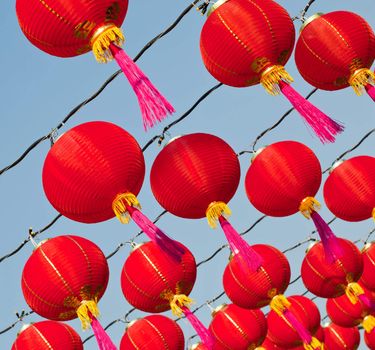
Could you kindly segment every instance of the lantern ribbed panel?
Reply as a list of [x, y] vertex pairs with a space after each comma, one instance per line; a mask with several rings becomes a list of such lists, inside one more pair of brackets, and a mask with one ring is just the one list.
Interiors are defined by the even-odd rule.
[[324, 185], [324, 198], [327, 206], [333, 214], [341, 219], [354, 222], [364, 220], [370, 218], [375, 207], [375, 158], [370, 156], [357, 156], [345, 161], [333, 170], [327, 179]]
[[243, 265], [239, 260], [239, 258], [236, 254], [229, 263], [224, 271], [223, 280], [224, 289], [230, 300], [235, 304], [243, 308], [253, 309], [265, 306], [271, 301], [272, 297], [278, 294], [283, 294], [289, 284], [291, 272], [287, 258], [280, 250], [268, 245], [259, 244], [250, 246], [262, 259], [262, 265], [256, 271], [244, 270]]
[[345, 289], [348, 283], [358, 281], [363, 271], [363, 260], [360, 251], [351, 241], [337, 237], [337, 243], [342, 251], [342, 257], [338, 259], [332, 264], [327, 263], [325, 256], [323, 244], [320, 242], [314, 245], [307, 253], [301, 265], [301, 274], [303, 282], [307, 289], [312, 293], [320, 297], [327, 298], [332, 298], [337, 297], [345, 293]]
[[[315, 19], [307, 25], [302, 31], [296, 45], [295, 54], [296, 65], [303, 78], [312, 85], [320, 89], [329, 90], [337, 90], [349, 86], [348, 79], [355, 69], [364, 68], [370, 68], [374, 60], [375, 54], [375, 35], [368, 23], [361, 17], [354, 13], [346, 11], [335, 11], [323, 15]], [[351, 72], [351, 66], [355, 68]]]
[[214, 350], [224, 350], [228, 349], [235, 350], [242, 350], [253, 349], [261, 344], [265, 339], [267, 332], [267, 323], [264, 314], [260, 309], [254, 310], [247, 310], [239, 307], [233, 304], [223, 306], [219, 311], [216, 311], [211, 322], [209, 329], [217, 341], [214, 346]]
[[174, 321], [167, 317], [159, 315], [150, 315], [136, 321], [128, 327], [121, 341], [120, 350], [160, 350], [164, 349], [167, 350], [184, 350], [184, 335], [179, 325]]
[[91, 51], [90, 40], [96, 29], [106, 24], [112, 23], [119, 27], [121, 26], [125, 17], [128, 6], [128, 0], [102, 0], [100, 1], [94, 0], [16, 0], [16, 10], [19, 23], [23, 32], [30, 42], [40, 49], [52, 55], [63, 57], [72, 57], [86, 52]]
[[54, 321], [42, 321], [30, 325], [30, 326], [21, 332], [12, 346], [11, 350], [83, 350], [83, 345], [80, 337], [73, 328], [66, 324]]
[[235, 152], [225, 141], [213, 135], [201, 133], [196, 133], [179, 137], [167, 145], [158, 155], [153, 163], [150, 175], [151, 188], [155, 197], [162, 207], [177, 216], [188, 218], [201, 218], [205, 216], [208, 206], [215, 201], [229, 202], [236, 192], [240, 179], [240, 165]]
[[86, 223], [95, 223], [109, 219], [115, 216], [112, 207], [112, 202], [118, 194], [130, 192], [137, 196], [143, 183], [145, 171], [144, 157], [138, 143], [128, 132], [114, 124], [100, 121], [95, 121], [82, 124], [71, 129], [60, 137], [47, 154], [43, 169], [43, 185], [46, 196], [56, 210], [65, 216], [73, 220]]
[[299, 207], [303, 199], [309, 196], [314, 196], [317, 192], [320, 186], [321, 180], [321, 169], [319, 161], [311, 149], [300, 143], [293, 141], [278, 142], [266, 147], [256, 156], [247, 172], [245, 180], [245, 185], [248, 198], [255, 208], [266, 215], [278, 217], [291, 215], [299, 211]]
[[99, 300], [103, 294], [108, 284], [109, 272], [106, 259], [99, 247], [92, 242], [82, 237], [67, 235], [50, 239], [36, 249], [26, 262], [22, 275], [22, 291], [28, 305], [37, 313], [43, 317], [54, 320], [69, 320], [77, 317], [76, 311], [82, 300]]
[[280, 347], [271, 341], [267, 336], [261, 346], [263, 348], [266, 350], [283, 350], [286, 348]]
[[347, 328], [341, 327], [331, 322], [330, 326], [324, 327], [324, 344], [327, 349], [332, 350], [355, 350], [358, 348], [360, 341], [360, 334], [358, 328], [356, 327]]
[[[282, 347], [288, 348], [302, 345], [302, 341], [296, 330], [293, 327], [283, 316], [279, 316], [275, 311], [271, 310], [267, 316], [268, 332], [267, 336], [270, 341]], [[288, 309], [296, 318], [311, 334], [315, 334], [320, 325], [320, 313], [318, 308], [313, 301], [305, 297], [294, 295], [287, 298], [291, 305]]]
[[369, 349], [374, 350], [375, 350], [375, 331], [374, 329], [369, 333], [368, 334], [365, 330], [364, 333], [364, 338], [365, 342]]
[[274, 64], [285, 65], [290, 56], [293, 49], [295, 37], [295, 31], [292, 20], [285, 9], [272, 0], [259, 0], [255, 1], [241, 0], [229, 0], [220, 6], [209, 15], [201, 31], [200, 46], [203, 61], [208, 71], [218, 80], [227, 85], [238, 87], [245, 87], [259, 83], [261, 74], [264, 69]]
[[181, 258], [180, 262], [177, 261], [163, 251], [154, 242], [148, 242], [143, 244], [133, 251], [126, 260], [121, 273], [121, 284], [123, 293], [127, 301], [136, 308], [142, 311], [156, 313], [165, 311], [171, 308], [169, 302], [164, 296], [167, 293], [189, 295], [193, 287], [196, 277], [196, 263], [194, 257], [190, 251], [180, 243], [180, 245], [185, 251]]
[[360, 281], [365, 287], [373, 291], [375, 291], [375, 277], [374, 279], [375, 273], [375, 244], [373, 243], [372, 243], [365, 247], [365, 248], [362, 252], [363, 262], [364, 264], [362, 276], [361, 275]]

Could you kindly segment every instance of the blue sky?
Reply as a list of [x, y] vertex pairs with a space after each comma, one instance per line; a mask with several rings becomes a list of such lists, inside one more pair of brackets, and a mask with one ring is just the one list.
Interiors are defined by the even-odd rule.
[[[4, 0], [0, 4], [0, 28], [3, 38], [1, 61], [1, 89], [0, 168], [10, 163], [37, 138], [47, 133], [59, 123], [71, 109], [95, 91], [107, 77], [117, 70], [115, 63], [99, 65], [90, 53], [79, 57], [62, 59], [43, 53], [29, 43], [18, 27], [14, 1]], [[217, 83], [204, 68], [199, 51], [199, 34], [205, 19], [194, 10], [186, 16], [175, 30], [159, 41], [139, 60], [139, 64], [155, 84], [174, 105], [177, 113], [147, 133], [143, 131], [137, 100], [123, 75], [118, 76], [97, 99], [80, 110], [61, 130], [61, 133], [78, 124], [94, 120], [106, 120], [117, 124], [133, 134], [141, 146], [189, 108], [201, 94]], [[170, 137], [196, 132], [212, 133], [226, 140], [236, 152], [249, 149], [252, 142], [261, 131], [270, 126], [290, 107], [284, 97], [271, 97], [259, 86], [243, 89], [239, 89], [223, 86], [197, 107], [190, 116], [170, 130]], [[41, 179], [42, 166], [50, 145], [47, 141], [40, 145], [19, 165], [0, 177], [2, 239], [0, 257], [10, 251], [26, 238], [29, 226], [38, 231], [57, 214], [44, 195]], [[366, 96], [357, 97], [350, 88], [335, 92], [318, 91], [310, 100], [329, 115], [345, 123], [346, 131], [338, 137], [336, 143], [323, 146], [307, 129], [295, 111], [276, 129], [268, 134], [259, 142], [258, 147], [278, 141], [290, 139], [305, 143], [315, 152], [325, 169], [341, 153], [359, 141], [364, 134], [374, 127], [375, 104]], [[166, 0], [162, 2], [144, 1], [131, 1], [123, 27], [126, 39], [125, 50], [133, 57], [144, 44], [170, 24], [190, 2]], [[29, 310], [23, 298], [20, 281], [23, 266], [32, 251], [32, 244], [28, 245], [15, 256], [0, 263], [0, 331], [16, 320], [14, 311]], [[43, 235], [39, 239], [65, 234], [81, 235], [97, 243], [106, 255], [112, 252], [118, 245], [136, 234], [138, 230], [134, 223], [125, 226], [118, 223], [116, 219], [93, 225], [82, 224], [63, 218]], [[207, 257], [225, 242], [224, 236], [220, 230], [211, 231], [204, 220], [185, 220], [168, 214], [158, 223], [169, 235], [187, 245], [199, 261]], [[273, 245], [282, 250], [304, 240], [314, 228], [311, 222], [296, 214], [286, 218], [267, 218], [246, 236], [249, 243], [264, 243]], [[130, 247], [124, 246], [109, 262], [111, 276], [109, 286], [100, 304], [103, 325], [122, 317], [130, 309], [120, 289], [120, 273]], [[222, 292], [221, 277], [230, 252], [223, 250], [211, 261], [199, 268], [197, 281], [192, 296], [198, 306]], [[243, 181], [250, 162], [250, 155], [240, 156], [242, 175], [241, 182], [237, 192], [230, 204], [233, 214], [230, 220], [239, 231], [243, 231], [262, 215], [247, 201]], [[341, 9], [355, 12], [364, 17], [374, 29], [375, 4], [372, 0], [352, 1], [328, 1], [317, 0], [309, 10], [308, 15], [318, 12], [328, 12]], [[162, 210], [151, 194], [148, 175], [153, 161], [161, 148], [155, 143], [145, 152], [146, 178], [139, 197], [146, 215], [154, 219]], [[337, 235], [352, 239], [364, 238], [373, 227], [373, 222], [349, 223], [337, 220], [332, 226]], [[286, 67], [295, 79], [294, 87], [304, 95], [313, 88], [298, 75], [292, 55]], [[292, 279], [298, 276], [306, 244], [287, 254], [292, 268]], [[280, 4], [294, 17], [304, 6], [306, 1], [280, 0]], [[374, 156], [374, 134], [350, 156], [364, 154]], [[20, 326], [0, 336], [1, 349], [10, 349]], [[118, 345], [126, 326], [122, 323], [117, 323], [108, 332]], [[299, 280], [288, 289], [286, 295], [299, 294], [306, 290]], [[204, 307], [197, 314], [207, 326], [211, 318], [209, 308]], [[77, 320], [69, 322], [84, 339], [91, 331], [83, 333]], [[186, 322], [181, 321], [186, 338], [195, 333]], [[88, 350], [98, 348], [91, 339], [84, 347]], [[329, 220], [332, 216], [324, 207], [320, 214]], [[41, 320], [37, 315], [26, 318], [25, 322]], [[145, 316], [140, 312], [134, 312], [129, 319]], [[324, 317], [324, 301], [317, 300]], [[212, 306], [228, 301], [224, 296]], [[321, 190], [317, 197], [323, 203]], [[301, 26], [296, 21], [296, 31]]]

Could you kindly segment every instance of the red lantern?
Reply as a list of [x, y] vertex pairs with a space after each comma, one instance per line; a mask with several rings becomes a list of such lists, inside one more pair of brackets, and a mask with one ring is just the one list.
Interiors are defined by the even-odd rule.
[[224, 289], [230, 300], [235, 304], [243, 308], [253, 309], [262, 307], [269, 304], [273, 297], [278, 294], [283, 294], [288, 286], [291, 273], [289, 263], [285, 255], [281, 251], [271, 246], [262, 244], [252, 245], [252, 249], [262, 258], [262, 265], [255, 271], [243, 270], [238, 258], [238, 256], [234, 256], [227, 266], [224, 272], [223, 279]]
[[21, 285], [24, 297], [31, 309], [43, 317], [53, 320], [70, 320], [79, 317], [85, 330], [91, 324], [99, 343], [103, 342], [109, 345], [108, 349], [115, 349], [113, 344], [105, 333], [96, 319], [99, 314], [97, 303], [104, 293], [108, 283], [109, 273], [107, 261], [99, 247], [92, 242], [82, 237], [69, 235], [52, 238], [36, 248], [24, 266]]
[[367, 219], [371, 217], [375, 218], [375, 158], [368, 156], [357, 156], [343, 162], [342, 161], [334, 165], [333, 169], [326, 181], [324, 187], [324, 196], [327, 206], [333, 214], [341, 219], [348, 221], [359, 221]]
[[152, 127], [156, 121], [160, 121], [169, 113], [175, 112], [173, 108], [123, 50], [119, 48], [125, 40], [120, 28], [127, 12], [128, 0], [121, 0], [117, 1], [109, 0], [98, 1], [90, 0], [49, 0], [48, 4], [37, 0], [16, 0], [16, 10], [18, 19], [21, 29], [30, 42], [40, 49], [52, 55], [63, 57], [70, 57], [79, 55], [92, 50], [98, 62], [106, 62], [115, 58], [132, 86], [138, 98], [143, 116], [144, 128]]
[[356, 327], [347, 328], [341, 327], [333, 323], [332, 323], [325, 327], [324, 328], [324, 344], [327, 349], [332, 350], [356, 350], [360, 343], [360, 334], [358, 328]]
[[243, 309], [233, 304], [226, 305], [224, 304], [217, 308], [213, 314], [213, 318], [209, 328], [216, 340], [214, 350], [221, 350], [227, 349], [236, 350], [242, 350], [253, 349], [261, 344], [265, 338], [267, 333], [267, 325], [265, 317], [261, 310], [249, 310]]
[[363, 325], [364, 331], [365, 329], [364, 336], [365, 342], [369, 349], [374, 350], [375, 348], [375, 317], [371, 315], [367, 315], [363, 321]]
[[167, 317], [160, 315], [150, 315], [130, 323], [121, 341], [120, 350], [139, 350], [137, 349], [148, 350], [162, 349], [171, 350], [184, 350], [184, 335], [179, 325], [174, 321]]
[[295, 38], [295, 30], [292, 20], [285, 9], [272, 0], [253, 1], [239, 0], [219, 0], [213, 6], [201, 31], [200, 46], [203, 61], [208, 71], [218, 80], [227, 85], [237, 87], [246, 87], [261, 83], [268, 92], [275, 95], [281, 91], [292, 104], [323, 142], [334, 142], [334, 135], [343, 130], [342, 126], [332, 120], [300, 95], [289, 85], [293, 80], [284, 67], [290, 56], [293, 49]]
[[335, 11], [325, 14], [317, 14], [307, 19], [302, 29], [296, 45], [295, 58], [298, 70], [305, 80], [315, 87], [320, 89], [332, 91], [352, 86], [356, 94], [360, 95], [365, 86], [371, 95], [375, 93], [374, 83], [375, 75], [370, 69], [375, 57], [375, 35], [369, 24], [361, 17], [354, 13], [346, 11]]
[[16, 340], [13, 344], [11, 350], [83, 350], [83, 345], [81, 339], [74, 329], [68, 325], [60, 322], [52, 321], [43, 321], [23, 326], [23, 327]]
[[312, 293], [320, 297], [327, 298], [334, 298], [344, 294], [345, 292], [350, 293], [350, 291], [359, 279], [363, 270], [363, 260], [360, 251], [351, 241], [337, 237], [337, 242], [343, 255], [332, 264], [327, 264], [323, 244], [320, 242], [314, 245], [307, 253], [302, 263], [301, 270], [301, 274], [303, 282], [307, 289]]
[[374, 278], [375, 272], [375, 245], [373, 242], [371, 243], [366, 244], [362, 251], [362, 254], [364, 266], [362, 275], [360, 279], [360, 282], [367, 288], [373, 291], [375, 291], [375, 282]]

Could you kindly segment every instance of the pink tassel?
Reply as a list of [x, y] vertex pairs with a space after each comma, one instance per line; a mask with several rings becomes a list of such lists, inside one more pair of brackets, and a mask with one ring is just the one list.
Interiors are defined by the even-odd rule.
[[158, 122], [162, 121], [168, 114], [172, 114], [175, 111], [173, 107], [161, 94], [150, 81], [147, 77], [126, 53], [119, 47], [112, 43], [109, 47], [113, 56], [124, 73], [136, 94], [137, 95], [141, 111], [145, 130], [154, 126]]
[[231, 250], [236, 257], [237, 253], [241, 261], [244, 265], [244, 270], [249, 269], [254, 272], [263, 264], [263, 260], [253, 249], [241, 236], [226, 219], [222, 216], [220, 216], [219, 219], [220, 224], [225, 234], [227, 240], [229, 244]]
[[138, 209], [131, 206], [127, 206], [127, 209], [135, 223], [139, 226], [142, 231], [148, 236], [150, 240], [157, 244], [162, 250], [168, 254], [177, 261], [181, 261], [181, 258], [185, 251], [177, 242], [173, 240], [169, 237], [162, 231]]
[[294, 315], [290, 310], [286, 309], [283, 313], [283, 314], [286, 319], [292, 326], [296, 331], [301, 339], [305, 344], [310, 344], [312, 340], [312, 336], [309, 332], [304, 326]]
[[280, 81], [279, 84], [281, 91], [284, 95], [291, 103], [296, 110], [297, 110], [314, 132], [318, 136], [322, 143], [331, 142], [335, 142], [335, 135], [336, 135], [344, 130], [343, 125], [333, 120], [321, 111], [302, 96], [296, 91], [287, 83], [283, 81]]
[[375, 311], [375, 303], [365, 294], [361, 294], [357, 296], [359, 297], [358, 298], [362, 303], [364, 305], [373, 312]]
[[326, 259], [330, 264], [334, 263], [337, 259], [342, 258], [343, 252], [338, 242], [337, 238], [329, 226], [317, 212], [313, 210], [311, 217], [315, 225], [318, 232], [323, 245]]
[[195, 330], [200, 338], [204, 346], [205, 345], [206, 346], [208, 350], [212, 350], [214, 345], [214, 339], [211, 333], [194, 314], [188, 308], [184, 306], [182, 310], [184, 314]]
[[366, 91], [370, 97], [371, 97], [374, 102], [375, 100], [375, 86], [371, 84], [366, 84], [365, 87]]
[[100, 350], [117, 350], [117, 348], [112, 341], [99, 322], [95, 317], [92, 317], [91, 325], [96, 339]]

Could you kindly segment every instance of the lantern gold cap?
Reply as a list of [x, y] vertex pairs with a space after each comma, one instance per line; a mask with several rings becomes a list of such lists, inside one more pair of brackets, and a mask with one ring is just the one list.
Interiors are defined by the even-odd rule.
[[189, 347], [189, 350], [194, 350], [198, 348], [198, 346], [202, 343], [196, 343], [192, 345]]
[[218, 306], [213, 310], [211, 314], [213, 318], [219, 311], [221, 311], [228, 305], [224, 303]]
[[174, 137], [169, 140], [164, 146], [165, 147], [177, 139], [185, 135], [178, 135]]
[[306, 255], [318, 242], [319, 241], [312, 241], [312, 243], [311, 241], [305, 251]]
[[361, 251], [362, 253], [367, 251], [367, 250], [371, 248], [374, 243], [375, 242], [367, 242], [364, 246]]
[[300, 29], [300, 34], [304, 28], [313, 21], [318, 18], [322, 16], [323, 15], [325, 14], [323, 13], [320, 12], [316, 13], [305, 20]]
[[148, 242], [140, 242], [142, 243], [137, 243], [133, 245], [132, 246], [132, 252], [133, 252]]
[[32, 325], [32, 323], [26, 323], [28, 324], [23, 324], [19, 331], [18, 330], [17, 336], [18, 336], [24, 331]]
[[258, 155], [267, 147], [265, 146], [266, 147], [262, 147], [257, 150], [253, 155], [251, 159], [251, 163], [253, 163], [253, 162]]
[[141, 319], [137, 318], [129, 322], [126, 326], [126, 330], [127, 330], [131, 327], [137, 322]]
[[342, 159], [337, 161], [336, 161], [329, 170], [329, 174], [330, 174], [343, 163], [346, 161]]
[[219, 0], [211, 6], [207, 13], [207, 17], [209, 17], [211, 14], [212, 13], [219, 7], [223, 4], [227, 2], [229, 0]]

